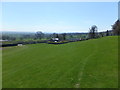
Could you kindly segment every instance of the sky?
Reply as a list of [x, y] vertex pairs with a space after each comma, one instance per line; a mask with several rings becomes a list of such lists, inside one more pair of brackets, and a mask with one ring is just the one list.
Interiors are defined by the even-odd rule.
[[71, 32], [88, 32], [90, 27], [93, 25], [95, 25], [98, 27], [98, 31], [102, 31], [111, 30], [111, 27], [118, 18], [118, 2], [2, 2], [2, 29], [0, 30], [4, 31], [29, 32], [35, 32], [40, 31], [44, 32], [60, 33], [66, 32], [64, 33]]

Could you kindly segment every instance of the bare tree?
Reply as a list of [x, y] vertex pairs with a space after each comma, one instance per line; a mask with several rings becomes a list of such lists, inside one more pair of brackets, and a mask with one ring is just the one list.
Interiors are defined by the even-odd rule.
[[98, 29], [96, 25], [93, 25], [90, 29], [89, 34], [89, 38], [97, 38], [98, 34], [97, 36], [97, 31]]

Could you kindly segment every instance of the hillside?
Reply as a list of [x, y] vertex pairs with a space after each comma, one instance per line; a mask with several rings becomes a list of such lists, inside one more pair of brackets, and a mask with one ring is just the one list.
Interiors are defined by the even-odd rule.
[[118, 87], [118, 40], [117, 36], [108, 36], [110, 37], [105, 37], [97, 39], [75, 42], [64, 44], [59, 45], [45, 44], [40, 44], [26, 45], [19, 47], [9, 47], [3, 48], [3, 62], [2, 66], [3, 70], [3, 88], [114, 88]]

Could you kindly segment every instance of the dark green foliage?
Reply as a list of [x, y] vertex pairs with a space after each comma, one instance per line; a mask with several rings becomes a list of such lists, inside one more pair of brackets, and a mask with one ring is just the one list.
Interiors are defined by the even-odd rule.
[[35, 35], [37, 39], [42, 39], [44, 37], [44, 33], [43, 33], [40, 31], [38, 31], [38, 33], [37, 31]]
[[120, 20], [117, 20], [113, 26], [112, 24], [112, 27], [114, 35], [120, 35]]
[[66, 40], [66, 33], [63, 33], [62, 36], [63, 36], [63, 40]]
[[101, 31], [99, 34], [100, 37], [103, 37], [104, 35], [103, 31], [102, 33]]
[[106, 34], [106, 36], [109, 36], [109, 31], [107, 29]]
[[16, 37], [11, 36], [13, 37], [11, 37], [7, 35], [2, 35], [2, 38], [0, 39], [5, 40], [12, 40], [12, 41], [16, 40]]

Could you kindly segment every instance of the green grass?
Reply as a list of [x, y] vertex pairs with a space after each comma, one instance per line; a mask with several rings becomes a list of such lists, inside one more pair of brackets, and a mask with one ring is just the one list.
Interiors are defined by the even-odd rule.
[[0, 89], [2, 89], [2, 50], [0, 50]]
[[2, 62], [3, 70], [3, 88], [117, 88], [118, 86], [118, 46], [117, 42], [118, 38], [116, 36], [112, 37], [113, 36], [109, 37], [105, 37], [97, 39], [90, 40], [78, 42], [74, 42], [65, 44], [58, 45], [46, 44], [39, 44], [27, 45], [20, 47], [8, 47], [3, 49], [3, 64]]

